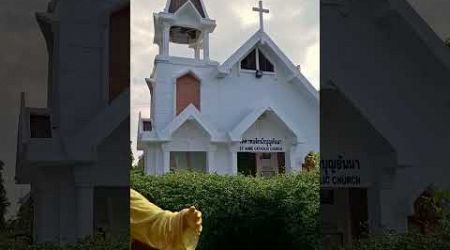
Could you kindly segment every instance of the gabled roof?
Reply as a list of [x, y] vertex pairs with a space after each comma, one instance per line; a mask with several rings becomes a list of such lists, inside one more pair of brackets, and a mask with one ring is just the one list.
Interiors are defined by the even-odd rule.
[[297, 137], [297, 143], [304, 143], [305, 141], [304, 137], [302, 136], [300, 132], [295, 129], [295, 128], [287, 118], [286, 116], [272, 106], [268, 106], [256, 110], [252, 112], [243, 119], [233, 130], [229, 132], [229, 136], [231, 140], [235, 142], [240, 141], [244, 133], [266, 112], [270, 112], [276, 116], [288, 129], [292, 133]]
[[259, 44], [263, 45], [277, 56], [282, 63], [282, 65], [292, 74], [288, 78], [288, 82], [295, 84], [309, 93], [317, 100], [319, 99], [319, 93], [312, 85], [303, 75], [297, 67], [292, 62], [263, 30], [259, 30], [248, 40], [228, 59], [224, 63], [218, 67], [219, 76], [223, 77], [230, 73], [232, 68], [237, 64], [255, 48]]
[[405, 0], [388, 0], [391, 5], [405, 20], [415, 31], [420, 38], [427, 46], [431, 51], [435, 57], [439, 59], [447, 68], [450, 68], [450, 50], [445, 44], [442, 40], [433, 30], [413, 7], [410, 3]]
[[206, 122], [205, 118], [203, 118], [201, 114], [193, 104], [190, 104], [187, 108], [174, 119], [165, 129], [161, 131], [160, 138], [163, 140], [169, 140], [173, 133], [177, 131], [182, 125], [189, 121], [194, 121], [202, 128], [211, 136], [211, 141], [219, 141], [219, 137], [220, 137], [218, 133], [210, 124]]
[[200, 15], [200, 16], [204, 18], [208, 18], [208, 15], [207, 15], [205, 6], [202, 0], [168, 0], [166, 4], [165, 12], [171, 13], [175, 13], [185, 5], [189, 3], [193, 5]]

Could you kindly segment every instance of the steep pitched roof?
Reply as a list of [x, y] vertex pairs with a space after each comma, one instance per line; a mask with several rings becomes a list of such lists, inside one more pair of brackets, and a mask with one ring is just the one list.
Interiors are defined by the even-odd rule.
[[268, 106], [256, 110], [252, 112], [243, 119], [233, 130], [229, 132], [229, 136], [232, 141], [240, 141], [242, 136], [264, 113], [268, 112], [272, 112], [288, 129], [292, 133], [297, 137], [297, 142], [302, 144], [305, 140], [303, 136], [299, 131], [295, 129], [295, 126], [293, 126], [288, 118], [278, 110], [272, 106]]
[[183, 6], [189, 2], [192, 3], [201, 16], [201, 17], [206, 18], [208, 17], [206, 11], [205, 6], [202, 0], [169, 0], [167, 3], [166, 8], [166, 12], [171, 13], [175, 13]]
[[160, 137], [164, 140], [168, 140], [172, 135], [176, 131], [184, 124], [188, 121], [193, 120], [211, 136], [211, 141], [218, 141], [220, 136], [216, 130], [203, 118], [201, 114], [194, 105], [190, 104], [187, 108], [174, 119], [165, 129], [161, 131]]
[[259, 30], [249, 39], [228, 59], [224, 63], [218, 67], [219, 76], [223, 77], [230, 73], [232, 67], [238, 63], [248, 54], [259, 44], [263, 45], [273, 52], [278, 58], [291, 74], [287, 81], [297, 85], [301, 88], [305, 90], [313, 96], [317, 101], [319, 98], [319, 93], [312, 85], [303, 75], [297, 67], [292, 62], [263, 30]]

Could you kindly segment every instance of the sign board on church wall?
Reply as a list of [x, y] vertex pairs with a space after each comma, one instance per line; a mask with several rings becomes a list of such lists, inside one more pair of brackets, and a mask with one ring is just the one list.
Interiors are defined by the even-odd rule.
[[321, 178], [320, 182], [322, 187], [365, 187], [369, 185], [368, 177], [368, 173], [369, 169], [368, 162], [363, 158], [355, 156], [346, 156], [342, 154], [333, 157], [321, 157], [320, 166], [321, 174]]
[[242, 138], [238, 145], [235, 147], [236, 151], [243, 152], [283, 152], [285, 151], [285, 147], [284, 140], [280, 138], [270, 138], [260, 137], [256, 137], [254, 138]]

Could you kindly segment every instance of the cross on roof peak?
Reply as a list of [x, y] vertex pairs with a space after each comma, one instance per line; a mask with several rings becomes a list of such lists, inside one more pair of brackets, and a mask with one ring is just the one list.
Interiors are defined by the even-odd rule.
[[259, 1], [259, 7], [255, 7], [254, 6], [253, 11], [258, 12], [259, 12], [260, 18], [260, 30], [263, 31], [264, 31], [264, 13], [268, 13], [270, 12], [269, 9], [264, 9], [263, 6], [263, 1]]

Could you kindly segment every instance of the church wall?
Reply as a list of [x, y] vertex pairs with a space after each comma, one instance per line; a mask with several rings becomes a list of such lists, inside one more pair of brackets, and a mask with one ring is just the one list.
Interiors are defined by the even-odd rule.
[[57, 205], [58, 198], [56, 192], [57, 188], [50, 188], [38, 187], [38, 184], [32, 186], [34, 197], [33, 199], [35, 204], [34, 207], [34, 225], [33, 229], [34, 235], [34, 240], [38, 242], [53, 241], [58, 241], [58, 217], [59, 213]]
[[145, 156], [145, 172], [149, 175], [159, 175], [163, 173], [163, 167], [162, 154], [161, 145], [159, 144], [151, 144], [153, 145], [149, 145], [145, 151], [144, 158]]
[[[49, 48], [50, 56], [50, 81], [48, 93], [54, 95], [49, 97], [52, 131], [53, 140], [32, 140], [28, 157], [34, 160], [28, 166], [32, 172], [31, 181], [32, 197], [35, 209], [34, 236], [37, 242], [49, 241], [66, 243], [73, 242], [79, 237], [89, 236], [92, 232], [93, 218], [91, 209], [94, 202], [91, 198], [95, 186], [116, 186], [129, 187], [129, 154], [121, 154], [129, 151], [129, 120], [125, 119], [120, 125], [102, 144], [95, 148], [82, 147], [85, 151], [78, 154], [72, 154], [71, 150], [76, 147], [73, 142], [78, 132], [86, 128], [100, 113], [104, 114], [111, 110], [108, 104], [108, 95], [109, 91], [107, 83], [110, 50], [108, 50], [109, 16], [112, 10], [124, 3], [129, 2], [125, 0], [101, 1], [80, 1], [68, 0], [55, 3], [56, 9], [53, 14], [49, 11], [48, 15], [55, 15], [55, 24], [52, 28], [53, 36], [53, 48]], [[80, 161], [99, 161], [90, 165], [84, 164], [65, 166]], [[88, 136], [101, 131], [102, 127], [98, 126], [92, 131]], [[79, 155], [86, 152], [93, 154], [81, 159]], [[119, 119], [110, 115], [112, 125]], [[51, 166], [43, 166], [42, 162], [52, 162]], [[91, 139], [78, 136], [79, 141]], [[128, 201], [129, 197], [120, 196]], [[89, 158], [94, 155], [98, 158]], [[126, 222], [129, 223], [128, 214]]]
[[[102, 68], [104, 62], [103, 47], [106, 42], [102, 36], [106, 30], [97, 20], [89, 20], [86, 24], [72, 15], [68, 15], [61, 23], [59, 28], [58, 49], [54, 52], [58, 59], [53, 61], [56, 63], [55, 72], [58, 76], [57, 82], [58, 94], [58, 105], [60, 121], [61, 133], [66, 134], [70, 134], [74, 133], [86, 125], [89, 120], [98, 112], [102, 104], [103, 97], [102, 88]], [[83, 96], [83, 102], [77, 100], [78, 96]], [[80, 37], [90, 37], [85, 40], [80, 40]]]
[[129, 186], [129, 168], [125, 167], [130, 164], [130, 160], [129, 155], [122, 153], [129, 151], [129, 120], [125, 119], [114, 131], [97, 148], [98, 160], [93, 170], [94, 180], [95, 186], [121, 186], [125, 187]]
[[[396, 154], [391, 145], [375, 130], [361, 113], [343, 96], [336, 90], [322, 90], [322, 99], [321, 112], [326, 118], [326, 122], [322, 123], [321, 132], [321, 140], [326, 141], [321, 148], [321, 158], [328, 160], [337, 160], [339, 155], [343, 155], [343, 160], [359, 160], [361, 170], [337, 170], [335, 174], [330, 174], [331, 170], [322, 171], [322, 186], [334, 188], [338, 190], [347, 190], [351, 188], [367, 188], [367, 200], [370, 231], [376, 232], [386, 227], [393, 228], [399, 227], [388, 222], [396, 221], [401, 225], [404, 214], [398, 212], [396, 207], [383, 208], [381, 204], [395, 204], [402, 209], [408, 206], [396, 192], [391, 183], [396, 174], [397, 161]], [[347, 209], [347, 205], [337, 204], [343, 200], [348, 201], [346, 197], [339, 197], [337, 193], [335, 197], [336, 204], [323, 206], [325, 217], [330, 217], [330, 221], [335, 221], [334, 228], [344, 228], [344, 221], [337, 220], [343, 216], [339, 211]], [[323, 179], [327, 171], [331, 177], [336, 176], [359, 176], [360, 183], [343, 184], [330, 182], [326, 183]]]
[[[331, 81], [358, 107], [371, 124], [386, 138], [397, 151], [398, 163], [380, 178], [380, 219], [382, 225], [401, 231], [406, 231], [406, 216], [411, 215], [413, 202], [428, 185], [432, 184], [439, 187], [449, 187], [450, 183], [444, 180], [449, 173], [448, 166], [450, 159], [446, 145], [450, 136], [448, 128], [449, 120], [448, 109], [444, 103], [448, 103], [448, 97], [441, 94], [450, 92], [448, 63], [441, 59], [446, 56], [436, 54], [438, 44], [443, 46], [439, 41], [427, 43], [423, 38], [434, 41], [433, 34], [413, 18], [407, 15], [408, 10], [392, 10], [389, 1], [358, 1], [350, 4], [351, 14], [347, 17], [343, 17], [336, 8], [323, 8], [323, 39], [322, 54], [327, 54], [327, 59], [322, 64], [321, 77], [323, 82]], [[378, 147], [374, 145], [372, 151]]]
[[[87, 5], [78, 1], [59, 1], [55, 12], [58, 19], [58, 25], [55, 31], [55, 41], [53, 53], [52, 70], [55, 77], [53, 85], [57, 103], [53, 111], [58, 119], [58, 127], [61, 135], [72, 135], [86, 126], [91, 119], [107, 105], [109, 92], [108, 79], [109, 57], [109, 22], [110, 14], [117, 6], [127, 1], [121, 0], [112, 1], [92, 1]], [[82, 96], [83, 102], [78, 98]]]
[[232, 164], [231, 160], [230, 159], [230, 153], [231, 155], [229, 148], [226, 144], [221, 144], [217, 145], [216, 150], [214, 153], [215, 160], [216, 164], [212, 166], [212, 169], [210, 169], [210, 172], [214, 172], [218, 174], [228, 174], [233, 173]]
[[61, 221], [61, 225], [59, 230], [61, 234], [61, 242], [75, 242], [77, 239], [77, 228], [72, 225], [76, 225], [76, 217], [74, 216], [76, 213], [76, 202], [75, 198], [76, 188], [74, 182], [72, 173], [67, 173], [65, 178], [61, 179], [60, 195], [61, 207], [61, 211], [60, 215]]
[[[281, 81], [287, 76], [281, 75], [266, 75], [261, 79], [256, 79], [253, 73], [233, 71], [230, 75], [222, 79], [216, 77], [214, 69], [207, 66], [199, 66], [192, 62], [193, 66], [184, 63], [180, 63], [158, 62], [156, 72], [156, 87], [154, 91], [154, 121], [156, 130], [163, 130], [175, 117], [175, 85], [176, 77], [191, 70], [201, 79], [201, 98], [200, 103], [202, 116], [206, 118], [218, 131], [229, 132], [243, 119], [252, 112], [263, 107], [272, 106], [281, 111], [292, 124], [305, 136], [306, 144], [296, 150], [298, 165], [302, 162], [304, 156], [310, 151], [319, 151], [318, 135], [319, 135], [318, 103], [310, 97], [308, 93], [303, 93], [296, 85]], [[284, 74], [281, 70], [278, 74]], [[178, 59], [170, 59], [176, 61]]]
[[[272, 75], [267, 75], [257, 81], [253, 73], [246, 73], [242, 72], [238, 75], [235, 71], [225, 78], [216, 78], [213, 68], [198, 67], [182, 64], [160, 63], [157, 65], [155, 99], [155, 126], [160, 127], [157, 129], [163, 129], [175, 117], [174, 110], [174, 96], [175, 92], [174, 83], [177, 76], [192, 69], [195, 74], [197, 74], [201, 81], [201, 113], [210, 121], [214, 123], [215, 127], [222, 131], [230, 131], [247, 115], [256, 109], [267, 106], [273, 105], [286, 114], [300, 114], [298, 115], [288, 115], [288, 119], [297, 124], [304, 132], [305, 136], [311, 134], [311, 138], [318, 134], [318, 104], [309, 99], [309, 94], [301, 92], [298, 87], [293, 84], [282, 82], [279, 77]], [[318, 142], [315, 142], [315, 147], [318, 148]], [[312, 131], [316, 133], [307, 133]]]
[[38, 242], [52, 241], [61, 242], [75, 242], [77, 235], [76, 226], [76, 216], [72, 216], [76, 213], [76, 204], [74, 181], [71, 168], [60, 166], [48, 166], [44, 167], [40, 167], [36, 173], [32, 185], [32, 189], [33, 205], [35, 210], [34, 233], [35, 240]]
[[[156, 86], [154, 90], [154, 102], [155, 108], [151, 109], [154, 111], [154, 121], [155, 129], [160, 130], [164, 129], [174, 118], [176, 115], [176, 79], [188, 73], [191, 69], [200, 80], [200, 109], [203, 111], [205, 107], [205, 101], [208, 97], [205, 94], [205, 87], [212, 82], [209, 77], [213, 71], [211, 66], [204, 65], [201, 67], [189, 67], [189, 65], [181, 64], [176, 64], [168, 62], [159, 62], [156, 66]], [[187, 61], [191, 63], [195, 61]]]
[[[387, 1], [367, 1], [363, 3], [352, 3], [352, 18], [343, 18], [335, 9], [327, 8], [324, 23], [332, 23], [333, 29], [325, 30], [323, 39], [333, 41], [323, 46], [325, 54], [329, 55], [323, 65], [322, 75], [325, 81], [331, 80], [358, 106], [365, 112], [375, 126], [392, 141], [394, 147], [398, 149], [400, 159], [405, 158], [404, 165], [426, 165], [432, 167], [445, 168], [439, 163], [448, 162], [449, 156], [442, 147], [429, 147], [430, 144], [439, 145], [445, 145], [445, 135], [449, 135], [448, 129], [444, 128], [448, 122], [448, 116], [441, 115], [448, 112], [441, 103], [447, 102], [440, 93], [450, 92], [450, 88], [446, 83], [450, 78], [450, 74], [448, 69], [432, 52], [425, 43], [417, 34], [413, 27], [396, 12], [389, 14]], [[435, 155], [439, 155], [442, 160], [436, 160]], [[427, 133], [415, 133], [418, 131], [427, 131]], [[343, 55], [361, 55], [348, 57]], [[378, 98], [384, 98], [381, 103]], [[431, 155], [434, 159], [426, 158]], [[370, 9], [366, 3], [370, 3]]]
[[172, 150], [181, 151], [202, 151], [208, 148], [209, 145], [204, 145], [209, 143], [210, 139], [208, 133], [204, 131], [202, 127], [195, 122], [191, 121], [188, 121], [181, 126], [178, 130], [173, 133], [172, 137], [172, 141], [170, 142]]

